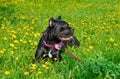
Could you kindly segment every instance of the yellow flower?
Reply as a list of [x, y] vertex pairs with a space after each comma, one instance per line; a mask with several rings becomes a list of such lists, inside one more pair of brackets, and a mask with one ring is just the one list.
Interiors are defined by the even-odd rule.
[[42, 64], [42, 67], [46, 68], [44, 69], [48, 69], [50, 68], [45, 65], [47, 64]]
[[1, 27], [1, 29], [5, 29], [5, 27]]
[[43, 65], [41, 66], [45, 68], [47, 66], [45, 64], [41, 64]]
[[104, 25], [106, 25], [105, 21], [103, 24]]
[[14, 54], [14, 51], [10, 51], [11, 54]]
[[38, 38], [37, 34], [34, 34], [34, 37], [37, 38]]
[[25, 40], [22, 42], [25, 44], [28, 42]]
[[93, 46], [89, 46], [89, 49], [93, 49]]
[[114, 46], [118, 46], [118, 44], [116, 43], [114, 43]]
[[49, 69], [49, 67], [44, 67], [47, 69]]
[[5, 27], [5, 24], [1, 24], [2, 27]]
[[6, 49], [5, 48], [2, 49], [5, 53]]
[[14, 30], [11, 30], [11, 33], [17, 34], [16, 33]]
[[5, 71], [4, 73], [5, 75], [9, 75], [11, 73], [9, 71]]
[[7, 37], [4, 37], [3, 40], [6, 41], [7, 39]]
[[17, 35], [12, 34], [12, 38], [14, 38], [15, 40], [16, 36]]
[[17, 47], [14, 47], [14, 49], [17, 49]]
[[23, 16], [20, 18], [25, 19], [25, 17]]
[[3, 54], [5, 52], [2, 50], [0, 50], [0, 54]]
[[109, 40], [109, 41], [114, 42], [114, 39], [111, 37]]
[[34, 24], [36, 22], [32, 21], [31, 23]]
[[36, 66], [36, 64], [32, 64], [31, 67], [32, 65], [31, 69], [34, 70], [35, 70]]
[[11, 42], [10, 47], [14, 47], [16, 46], [12, 43]]
[[26, 75], [29, 75], [29, 73], [30, 72], [26, 71], [25, 70], [24, 75], [28, 76]]
[[31, 41], [30, 45], [33, 46], [34, 45]]
[[5, 24], [1, 24], [2, 28], [1, 26], [1, 29], [5, 29]]
[[36, 67], [36, 64], [32, 64], [32, 67]]
[[21, 40], [20, 38], [20, 42], [23, 42], [22, 38]]
[[24, 30], [27, 30], [29, 27], [30, 26], [24, 26]]
[[31, 40], [27, 41], [30, 43], [33, 41]]
[[17, 40], [12, 41], [17, 44], [20, 42]]
[[31, 69], [34, 70], [37, 68], [33, 66], [32, 65]]
[[16, 57], [16, 60], [19, 60], [19, 57]]
[[33, 70], [33, 69], [29, 71], [31, 72], [35, 71]]
[[87, 39], [90, 40], [92, 38], [88, 37]]
[[34, 42], [34, 45], [37, 46], [38, 44], [38, 42]]
[[42, 71], [38, 71], [38, 74], [42, 74]]
[[56, 61], [59, 59], [55, 58], [53, 59]]
[[51, 63], [47, 62], [45, 62], [45, 65], [51, 65]]

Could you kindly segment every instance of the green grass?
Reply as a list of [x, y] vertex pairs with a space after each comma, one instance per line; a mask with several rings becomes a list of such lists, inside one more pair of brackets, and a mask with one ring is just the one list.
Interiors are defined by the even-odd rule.
[[[0, 79], [119, 79], [120, 77], [120, 1], [118, 0], [58, 0], [4, 0], [0, 0]], [[34, 60], [34, 56], [37, 46], [39, 40], [42, 35], [42, 32], [46, 29], [48, 25], [48, 21], [50, 17], [55, 17], [59, 16], [60, 14], [64, 20], [68, 22], [69, 22], [70, 26], [74, 27], [75, 29], [75, 33], [74, 35], [80, 40], [81, 46], [77, 48], [73, 48], [69, 47], [69, 51], [70, 49], [75, 55], [81, 59], [85, 63], [80, 63], [75, 60], [67, 53], [66, 52], [62, 53], [63, 60], [59, 64], [58, 62], [54, 63], [52, 63], [50, 59], [46, 62], [42, 61], [38, 63], [31, 65], [31, 62], [33, 58]]]

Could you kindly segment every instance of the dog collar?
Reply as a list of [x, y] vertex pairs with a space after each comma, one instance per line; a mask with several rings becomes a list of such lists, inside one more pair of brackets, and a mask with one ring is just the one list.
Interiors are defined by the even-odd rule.
[[51, 44], [47, 44], [46, 41], [43, 41], [44, 45], [50, 48], [54, 48], [58, 50], [62, 50], [61, 49], [63, 45], [62, 42], [52, 45]]

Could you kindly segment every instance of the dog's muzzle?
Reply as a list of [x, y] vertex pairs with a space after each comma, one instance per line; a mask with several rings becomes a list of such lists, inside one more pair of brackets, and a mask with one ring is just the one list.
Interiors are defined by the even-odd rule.
[[70, 37], [60, 37], [58, 38], [62, 41], [66, 41], [69, 40], [73, 38], [73, 36], [68, 36]]

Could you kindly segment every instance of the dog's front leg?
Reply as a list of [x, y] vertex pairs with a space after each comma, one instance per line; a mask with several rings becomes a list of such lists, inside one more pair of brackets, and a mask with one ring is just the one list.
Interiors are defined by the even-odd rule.
[[55, 52], [57, 53], [56, 56], [58, 62], [60, 62], [62, 59], [60, 51]]
[[39, 48], [36, 50], [35, 57], [35, 61], [34, 59], [32, 63], [36, 62], [37, 60], [37, 62], [41, 59], [42, 59], [44, 53], [44, 49], [43, 48]]

